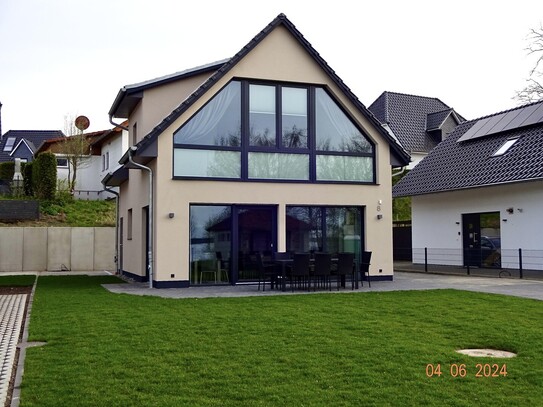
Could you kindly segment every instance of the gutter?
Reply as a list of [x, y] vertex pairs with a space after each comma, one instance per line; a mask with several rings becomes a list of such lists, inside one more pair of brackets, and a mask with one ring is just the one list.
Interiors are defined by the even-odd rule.
[[109, 116], [109, 122], [114, 126], [117, 128], [119, 128], [126, 131], [129, 131], [129, 128], [121, 125], [114, 122], [113, 121], [113, 116], [111, 113]]
[[153, 220], [153, 174], [152, 169], [141, 164], [134, 162], [132, 156], [137, 151], [137, 147], [133, 146], [128, 149], [128, 159], [129, 163], [138, 169], [144, 170], [149, 173], [149, 201], [148, 232], [149, 236], [148, 251], [147, 255], [148, 261], [149, 288], [153, 288]]

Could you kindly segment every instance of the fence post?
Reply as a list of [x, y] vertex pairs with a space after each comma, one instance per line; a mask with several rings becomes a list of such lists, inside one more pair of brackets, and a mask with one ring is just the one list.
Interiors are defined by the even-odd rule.
[[520, 279], [524, 278], [523, 277], [523, 273], [522, 256], [522, 249], [520, 248], [518, 249], [519, 255], [519, 271]]
[[428, 260], [427, 247], [424, 248], [425, 262], [425, 272], [428, 272]]

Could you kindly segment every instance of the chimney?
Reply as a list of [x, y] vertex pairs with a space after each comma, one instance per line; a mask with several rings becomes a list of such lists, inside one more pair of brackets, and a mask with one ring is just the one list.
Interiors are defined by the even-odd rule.
[[1, 120], [1, 112], [2, 104], [0, 101], [0, 141], [2, 141], [3, 137], [2, 131]]

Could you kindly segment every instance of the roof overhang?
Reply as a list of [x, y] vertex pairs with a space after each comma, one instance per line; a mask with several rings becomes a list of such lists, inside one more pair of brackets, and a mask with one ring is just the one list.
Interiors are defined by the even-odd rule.
[[108, 173], [101, 181], [104, 187], [114, 187], [119, 186], [123, 183], [127, 181], [129, 177], [129, 169], [124, 167], [120, 167], [112, 173]]

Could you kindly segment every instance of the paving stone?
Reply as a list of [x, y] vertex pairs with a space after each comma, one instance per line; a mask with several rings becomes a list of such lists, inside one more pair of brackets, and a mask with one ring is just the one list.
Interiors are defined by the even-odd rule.
[[15, 359], [16, 347], [22, 327], [27, 294], [18, 294], [14, 295], [0, 295], [0, 406], [4, 405], [6, 401], [9, 384]]

